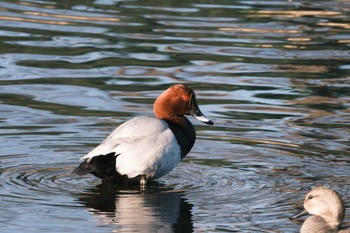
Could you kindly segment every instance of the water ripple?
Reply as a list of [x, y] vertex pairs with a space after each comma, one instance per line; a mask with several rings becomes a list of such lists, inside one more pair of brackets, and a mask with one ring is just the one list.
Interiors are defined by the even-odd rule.
[[[80, 183], [75, 182], [70, 174], [72, 169], [72, 167], [64, 163], [60, 164], [57, 163], [53, 165], [48, 164], [42, 165], [38, 164], [30, 165], [24, 165], [12, 167], [8, 167], [2, 171], [2, 178], [1, 185], [4, 190], [1, 195], [3, 200], [20, 202], [25, 203], [45, 203], [54, 205], [58, 203], [64, 204], [60, 202], [65, 200], [67, 195], [74, 192], [79, 184]], [[60, 201], [56, 200], [57, 196], [61, 196]]]

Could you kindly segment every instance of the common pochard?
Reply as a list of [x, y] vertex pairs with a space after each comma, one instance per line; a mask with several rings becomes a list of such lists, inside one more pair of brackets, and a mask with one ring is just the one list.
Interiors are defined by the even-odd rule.
[[115, 183], [123, 183], [136, 182], [145, 185], [147, 181], [156, 179], [161, 177], [173, 170], [176, 166], [189, 152], [195, 143], [196, 135], [195, 128], [184, 115], [191, 115], [200, 121], [206, 124], [213, 125], [213, 122], [204, 116], [198, 106], [195, 94], [193, 90], [187, 86], [182, 84], [177, 84], [172, 86], [165, 91], [155, 100], [153, 110], [156, 117], [145, 116], [137, 117], [127, 121], [118, 127], [98, 146], [89, 153], [81, 158], [82, 162], [73, 172], [79, 175], [83, 175], [91, 173], [100, 178]]

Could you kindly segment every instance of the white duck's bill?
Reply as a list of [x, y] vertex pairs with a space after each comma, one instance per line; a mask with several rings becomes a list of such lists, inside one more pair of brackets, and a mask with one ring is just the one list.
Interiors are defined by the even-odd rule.
[[212, 121], [205, 116], [203, 115], [200, 116], [194, 115], [195, 118], [200, 121], [206, 124], [208, 124], [213, 125], [213, 121]]
[[196, 98], [194, 93], [193, 91], [191, 98], [190, 106], [190, 110], [189, 114], [191, 115], [200, 121], [206, 124], [213, 125], [214, 125], [213, 121], [209, 120], [201, 111], [197, 103]]

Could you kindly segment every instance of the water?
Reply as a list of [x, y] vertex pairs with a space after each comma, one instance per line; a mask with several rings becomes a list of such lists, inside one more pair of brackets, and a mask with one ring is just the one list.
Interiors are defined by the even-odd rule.
[[[350, 225], [350, 155], [349, 151], [350, 95], [350, 0], [324, 1], [125, 1], [101, 0], [89, 1], [1, 0], [0, 5], [0, 175], [0, 232], [7, 232], [166, 232], [298, 232], [303, 221], [288, 220], [302, 205], [302, 200], [307, 190], [316, 185], [326, 185], [335, 189], [342, 195], [348, 208], [345, 224]], [[152, 103], [161, 92], [173, 83], [187, 83], [195, 90], [202, 111], [215, 122], [215, 126], [206, 126], [194, 121], [198, 135], [194, 149], [176, 169], [143, 191], [136, 187], [120, 187], [104, 184], [92, 176], [78, 177], [70, 173], [80, 158], [96, 145], [120, 123], [135, 116], [152, 114]]]

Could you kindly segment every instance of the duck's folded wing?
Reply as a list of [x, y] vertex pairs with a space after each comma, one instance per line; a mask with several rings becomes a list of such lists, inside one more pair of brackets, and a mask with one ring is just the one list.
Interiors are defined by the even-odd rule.
[[126, 122], [122, 124], [117, 128], [98, 146], [86, 155], [81, 158], [81, 160], [89, 162], [91, 161], [91, 159], [97, 156], [106, 155], [114, 152], [117, 156], [121, 150], [118, 151], [118, 146], [123, 144], [124, 145], [132, 145], [133, 143], [145, 138], [153, 137], [160, 134], [168, 128], [166, 122], [152, 117], [137, 117]]

